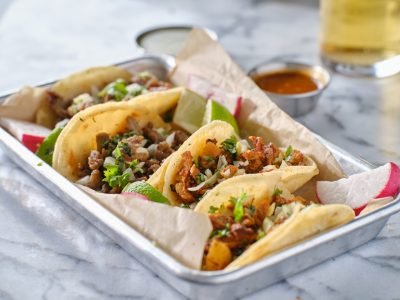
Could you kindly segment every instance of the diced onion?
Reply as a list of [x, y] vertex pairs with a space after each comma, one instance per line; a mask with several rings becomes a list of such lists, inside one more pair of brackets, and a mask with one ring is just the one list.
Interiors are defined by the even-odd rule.
[[236, 143], [236, 150], [238, 155], [239, 155], [245, 152], [246, 151], [251, 149], [251, 147], [249, 143], [248, 144], [247, 140], [241, 140]]
[[212, 176], [212, 171], [210, 169], [206, 169], [205, 172], [206, 177], [208, 177], [208, 178]]
[[130, 181], [132, 181], [136, 178], [135, 177], [131, 168], [127, 168], [123, 173], [124, 174], [129, 174], [130, 177], [129, 178]]
[[154, 156], [155, 153], [157, 149], [157, 144], [151, 144], [147, 149], [148, 153], [149, 151], [150, 156]]
[[166, 139], [166, 142], [170, 147], [174, 141], [175, 137], [175, 132], [174, 132], [169, 135], [168, 136]]
[[103, 164], [105, 167], [111, 165], [115, 165], [116, 162], [115, 158], [114, 158], [110, 156], [106, 157]]
[[262, 170], [262, 172], [267, 172], [275, 170], [277, 170], [276, 166], [274, 165], [266, 165], [268, 166], [264, 166]]
[[227, 166], [228, 164], [226, 159], [224, 155], [220, 155], [218, 161], [217, 166], [217, 170], [219, 170]]
[[205, 181], [194, 187], [188, 188], [188, 192], [189, 191], [193, 192], [198, 191], [205, 186], [211, 186], [217, 182], [218, 177], [218, 173], [216, 173], [213, 175]]
[[274, 224], [272, 220], [270, 220], [267, 216], [264, 220], [262, 225], [264, 232], [266, 232], [270, 229], [271, 229]]

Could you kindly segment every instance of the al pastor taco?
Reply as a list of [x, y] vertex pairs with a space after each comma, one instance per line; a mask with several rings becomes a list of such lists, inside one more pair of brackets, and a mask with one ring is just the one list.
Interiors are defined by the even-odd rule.
[[213, 227], [213, 229], [204, 251], [202, 270], [211, 270], [234, 269], [254, 262], [270, 254], [287, 247], [316, 234], [349, 222], [355, 217], [354, 212], [348, 205], [322, 205], [311, 202], [301, 197], [292, 195], [285, 187], [281, 180], [280, 172], [272, 172], [259, 175], [251, 175], [232, 178], [223, 182], [206, 194], [201, 202], [196, 206], [195, 211], [208, 214]]
[[280, 149], [271, 143], [265, 143], [261, 137], [250, 136], [247, 140], [238, 138], [232, 126], [222, 121], [215, 121], [203, 127], [191, 136], [185, 143], [186, 147], [182, 147], [172, 157], [165, 172], [165, 180], [162, 193], [175, 205], [186, 205], [195, 206], [207, 192], [223, 181], [236, 176], [251, 174], [260, 174], [273, 171], [282, 173], [282, 180], [291, 192], [296, 190], [318, 173], [318, 169], [314, 161], [300, 151], [289, 146], [285, 149]]

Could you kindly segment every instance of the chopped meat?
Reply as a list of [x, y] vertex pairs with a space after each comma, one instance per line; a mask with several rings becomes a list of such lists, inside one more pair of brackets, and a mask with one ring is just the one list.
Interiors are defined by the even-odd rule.
[[184, 132], [180, 130], [176, 130], [175, 132], [174, 139], [171, 146], [174, 150], [177, 150], [180, 146], [184, 142], [188, 139], [188, 135]]
[[300, 165], [304, 165], [305, 163], [305, 158], [303, 154], [298, 150], [293, 150], [288, 159], [287, 162], [290, 165], [296, 165], [294, 166]]
[[162, 161], [166, 158], [171, 154], [173, 153], [173, 151], [167, 142], [163, 141], [158, 144], [154, 156], [157, 160]]
[[280, 165], [283, 156], [281, 152], [278, 147], [271, 143], [270, 143], [266, 146], [264, 146], [264, 150], [265, 158], [264, 163], [267, 165]]
[[106, 133], [100, 133], [96, 135], [96, 139], [97, 149], [100, 153], [103, 148], [106, 142], [109, 141], [109, 135]]
[[212, 224], [214, 230], [218, 230], [226, 228], [227, 223], [228, 224], [232, 224], [233, 222], [233, 217], [218, 213], [214, 213], [216, 214], [209, 214], [209, 218]]
[[69, 105], [71, 101], [64, 101], [60, 96], [53, 92], [48, 90], [47, 92], [48, 96], [48, 100], [52, 109], [56, 114], [58, 116], [62, 119], [69, 118], [70, 116], [67, 110], [67, 108]]
[[174, 187], [175, 191], [181, 199], [183, 203], [191, 203], [195, 201], [195, 199], [193, 195], [187, 190], [190, 185], [191, 176], [190, 175], [190, 170], [193, 164], [193, 159], [191, 154], [190, 151], [185, 151], [182, 155], [182, 159], [181, 163], [180, 170], [177, 177], [177, 182]]
[[199, 165], [203, 170], [209, 169], [212, 171], [214, 171], [216, 169], [217, 165], [217, 159], [216, 157], [208, 156], [199, 156], [198, 163], [199, 161]]
[[239, 248], [246, 246], [256, 241], [257, 239], [257, 232], [253, 228], [244, 226], [245, 225], [238, 223], [236, 223], [231, 226], [229, 235], [225, 237], [222, 237], [219, 239], [228, 245], [230, 249]]
[[237, 167], [232, 165], [229, 165], [224, 168], [224, 169], [220, 171], [220, 176], [221, 174], [222, 178], [227, 179], [234, 176], [238, 169]]
[[90, 169], [92, 170], [96, 170], [100, 168], [103, 164], [104, 160], [101, 155], [99, 151], [95, 150], [92, 150], [88, 158], [88, 164]]
[[200, 174], [200, 171], [195, 164], [193, 164], [190, 170], [190, 175], [194, 178]]
[[149, 167], [148, 168], [148, 172], [151, 174], [155, 173], [160, 167], [160, 164], [153, 164]]
[[102, 184], [102, 180], [100, 171], [97, 169], [96, 169], [91, 172], [89, 182], [89, 187], [96, 190], [100, 188]]
[[127, 120], [127, 129], [134, 132], [139, 135], [142, 135], [142, 130], [139, 124], [134, 118], [130, 117], [128, 117]]
[[248, 173], [257, 173], [261, 171], [263, 167], [263, 160], [264, 156], [262, 152], [255, 150], [248, 150], [241, 154], [241, 157], [249, 162], [247, 166], [244, 167], [247, 174]]
[[163, 136], [154, 129], [153, 130], [153, 125], [150, 121], [143, 129], [143, 134], [149, 138], [153, 143], [157, 144], [165, 140]]

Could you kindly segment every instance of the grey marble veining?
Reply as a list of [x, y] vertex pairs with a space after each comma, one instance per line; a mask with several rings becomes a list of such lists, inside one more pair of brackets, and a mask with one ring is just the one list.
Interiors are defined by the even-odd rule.
[[[276, 58], [289, 58], [309, 62], [318, 62], [318, 18], [317, 1], [239, 1], [191, 1], [177, 0], [171, 1], [41, 0], [13, 0], [0, 3], [0, 90], [15, 88], [28, 83], [32, 84], [56, 78], [85, 67], [124, 60], [139, 53], [133, 46], [133, 36], [145, 27], [161, 24], [175, 24], [192, 23], [212, 28], [219, 34], [221, 43], [245, 70], [264, 60]], [[0, 299], [177, 299], [184, 298], [125, 252], [111, 240], [88, 223], [9, 160], [4, 154], [0, 152]], [[380, 164], [390, 160], [400, 162], [400, 76], [379, 80], [355, 79], [334, 75], [330, 87], [323, 95], [315, 111], [299, 120], [327, 139], [376, 164]], [[397, 283], [400, 278], [400, 216], [396, 215], [390, 219], [378, 238], [351, 252], [326, 262], [247, 297], [249, 299], [372, 299], [400, 299], [400, 287]]]

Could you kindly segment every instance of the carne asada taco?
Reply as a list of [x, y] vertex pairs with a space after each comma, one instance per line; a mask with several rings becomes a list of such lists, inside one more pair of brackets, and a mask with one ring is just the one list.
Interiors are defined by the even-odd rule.
[[282, 175], [282, 181], [286, 184], [289, 191], [293, 192], [303, 185], [318, 173], [318, 168], [313, 160], [299, 151], [289, 146], [283, 151], [271, 143], [265, 144], [262, 138], [251, 136], [246, 140], [240, 140], [236, 134], [233, 127], [222, 121], [214, 121], [200, 129], [187, 140], [188, 147], [181, 147], [171, 159], [165, 172], [165, 181], [162, 193], [175, 205], [196, 205], [205, 193], [221, 182], [232, 177], [240, 175], [265, 173], [278, 170]]
[[348, 205], [322, 205], [313, 203], [301, 197], [291, 195], [280, 180], [280, 172], [271, 172], [260, 175], [253, 174], [246, 176], [232, 178], [223, 182], [209, 192], [197, 206], [194, 211], [208, 214], [213, 227], [212, 232], [204, 250], [202, 270], [209, 270], [234, 269], [254, 262], [272, 253], [292, 245], [311, 236], [346, 223], [354, 218], [354, 212]]
[[164, 92], [143, 95], [137, 98], [142, 101], [137, 104], [135, 100], [118, 103], [111, 102], [87, 108], [74, 116], [62, 131], [56, 143], [53, 158], [53, 166], [56, 170], [69, 179], [98, 191], [109, 193], [119, 193], [130, 182], [146, 180], [153, 175], [157, 178], [152, 180], [155, 186], [162, 186], [164, 175], [161, 166], [168, 156], [178, 149], [181, 144], [188, 138], [187, 134], [181, 130], [174, 128], [163, 120], [160, 115], [146, 107], [146, 99], [151, 101], [156, 94], [161, 98], [170, 99], [166, 95], [175, 95], [179, 100], [179, 92], [172, 90]]
[[94, 105], [111, 101], [123, 101], [148, 92], [165, 90], [173, 87], [170, 83], [159, 80], [154, 76], [147, 72], [139, 73], [133, 76], [130, 72], [115, 66], [110, 66], [106, 67], [94, 67], [71, 75], [57, 82], [48, 89], [48, 99], [42, 102], [36, 114], [36, 123], [53, 129], [58, 120], [59, 121], [73, 116], [80, 111]]

